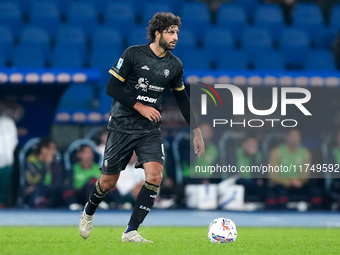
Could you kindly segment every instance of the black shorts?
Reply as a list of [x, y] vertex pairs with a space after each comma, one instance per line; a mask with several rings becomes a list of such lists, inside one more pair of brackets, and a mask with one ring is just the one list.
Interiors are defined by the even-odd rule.
[[138, 159], [136, 164], [136, 168], [143, 168], [143, 164], [147, 162], [159, 162], [164, 166], [165, 162], [164, 147], [160, 130], [151, 132], [150, 133], [134, 134], [123, 133], [112, 130], [109, 130], [108, 136], [105, 148], [103, 163], [101, 168], [102, 174], [108, 175], [112, 175], [116, 174], [125, 169], [132, 156], [134, 149], [137, 155]]

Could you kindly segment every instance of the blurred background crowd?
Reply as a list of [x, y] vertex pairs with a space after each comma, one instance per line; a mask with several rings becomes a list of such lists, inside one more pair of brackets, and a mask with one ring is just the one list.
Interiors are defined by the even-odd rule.
[[[20, 207], [31, 208], [68, 208], [72, 210], [80, 210], [89, 196], [90, 187], [100, 176], [98, 169], [101, 164], [107, 132], [104, 122], [83, 121], [83, 116], [94, 110], [107, 117], [112, 101], [105, 93], [105, 86], [109, 75], [107, 71], [129, 45], [147, 43], [145, 26], [156, 11], [170, 11], [181, 16], [183, 24], [174, 53], [180, 57], [186, 70], [265, 70], [278, 71], [291, 70], [311, 72], [320, 71], [335, 71], [340, 68], [340, 0], [269, 0], [193, 1], [171, 0], [167, 1], [137, 0], [116, 1], [102, 0], [67, 1], [63, 0], [14, 0], [10, 1], [2, 0], [0, 4], [0, 68], [99, 68], [102, 79], [97, 84], [71, 84], [61, 99], [49, 137], [37, 137], [18, 145], [18, 137], [26, 135], [24, 130], [16, 126], [25, 109], [0, 93], [0, 208]], [[166, 166], [159, 196], [155, 204], [155, 208], [183, 208], [253, 210], [340, 210], [340, 180], [326, 174], [315, 178], [303, 172], [291, 176], [242, 174], [210, 177], [190, 178], [190, 163], [194, 161], [190, 154], [190, 134], [178, 110], [173, 109], [173, 101], [166, 96], [164, 135], [164, 143], [166, 151]], [[227, 130], [224, 141], [217, 139], [210, 124], [201, 122], [201, 128], [207, 148], [204, 157], [196, 160], [198, 165], [230, 164], [236, 166], [310, 164], [317, 163], [340, 164], [340, 132], [335, 122], [316, 148], [305, 142], [303, 131], [296, 129], [263, 134], [239, 130]], [[143, 169], [135, 169], [136, 156], [134, 155], [115, 188], [101, 205], [102, 209], [130, 209], [144, 180]], [[230, 194], [236, 194], [233, 203], [226, 201]], [[175, 123], [165, 122], [175, 118]]]

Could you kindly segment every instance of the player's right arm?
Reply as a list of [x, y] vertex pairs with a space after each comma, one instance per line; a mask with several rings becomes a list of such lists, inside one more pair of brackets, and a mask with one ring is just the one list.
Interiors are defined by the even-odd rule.
[[109, 71], [110, 74], [112, 75], [106, 87], [106, 93], [113, 98], [118, 101], [122, 104], [128, 107], [136, 110], [143, 116], [152, 121], [158, 122], [160, 120], [161, 116], [158, 110], [150, 106], [145, 105], [139, 102], [134, 98], [128, 96], [124, 89], [125, 85], [125, 81], [129, 74], [134, 64], [133, 62], [133, 58], [131, 55], [131, 49], [126, 49], [121, 57]]
[[124, 83], [120, 81], [113, 76], [112, 75], [106, 87], [106, 93], [113, 98], [121, 103], [126, 106], [134, 109], [138, 111], [141, 115], [145, 117], [151, 121], [157, 122], [160, 120], [161, 116], [158, 110], [157, 110], [153, 107], [145, 105], [139, 102], [135, 99], [128, 96], [124, 90]]

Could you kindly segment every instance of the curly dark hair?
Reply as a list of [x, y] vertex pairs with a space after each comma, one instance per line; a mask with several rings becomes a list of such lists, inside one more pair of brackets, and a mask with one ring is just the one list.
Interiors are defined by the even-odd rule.
[[43, 148], [47, 148], [49, 147], [51, 143], [56, 143], [55, 140], [49, 137], [45, 137], [41, 139], [39, 143], [34, 146], [34, 151], [35, 149], [36, 154], [40, 154]]
[[149, 22], [147, 39], [151, 42], [151, 43], [155, 41], [155, 32], [158, 31], [161, 33], [166, 29], [171, 26], [174, 25], [178, 26], [179, 29], [182, 25], [180, 17], [173, 14], [169, 12], [157, 12]]

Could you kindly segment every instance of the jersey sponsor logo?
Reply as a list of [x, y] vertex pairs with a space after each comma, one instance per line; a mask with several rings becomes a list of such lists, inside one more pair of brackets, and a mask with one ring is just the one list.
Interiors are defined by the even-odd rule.
[[148, 92], [147, 91], [149, 84], [149, 80], [148, 82], [147, 78], [144, 78], [142, 77], [138, 79], [138, 84], [136, 84], [135, 88], [137, 89], [142, 88], [143, 93], [144, 92]]
[[158, 92], [162, 92], [165, 88], [164, 87], [160, 87], [155, 85], [149, 85], [148, 88], [150, 90]]
[[151, 90], [157, 92], [161, 92], [166, 88], [158, 86], [149, 84], [149, 82], [147, 78], [141, 77], [138, 80], [138, 84], [136, 84], [135, 88], [137, 89], [141, 88], [143, 92], [148, 92], [146, 91]]
[[164, 76], [167, 78], [168, 77], [170, 73], [169, 69], [165, 69], [164, 72]]
[[150, 69], [147, 65], [143, 65], [145, 66], [141, 67], [141, 69], [146, 70], [150, 70]]
[[116, 68], [119, 69], [120, 69], [122, 65], [124, 60], [121, 58], [120, 58], [117, 63]]
[[156, 103], [157, 101], [157, 99], [146, 96], [138, 95], [139, 96], [135, 99], [139, 100], [151, 103]]

